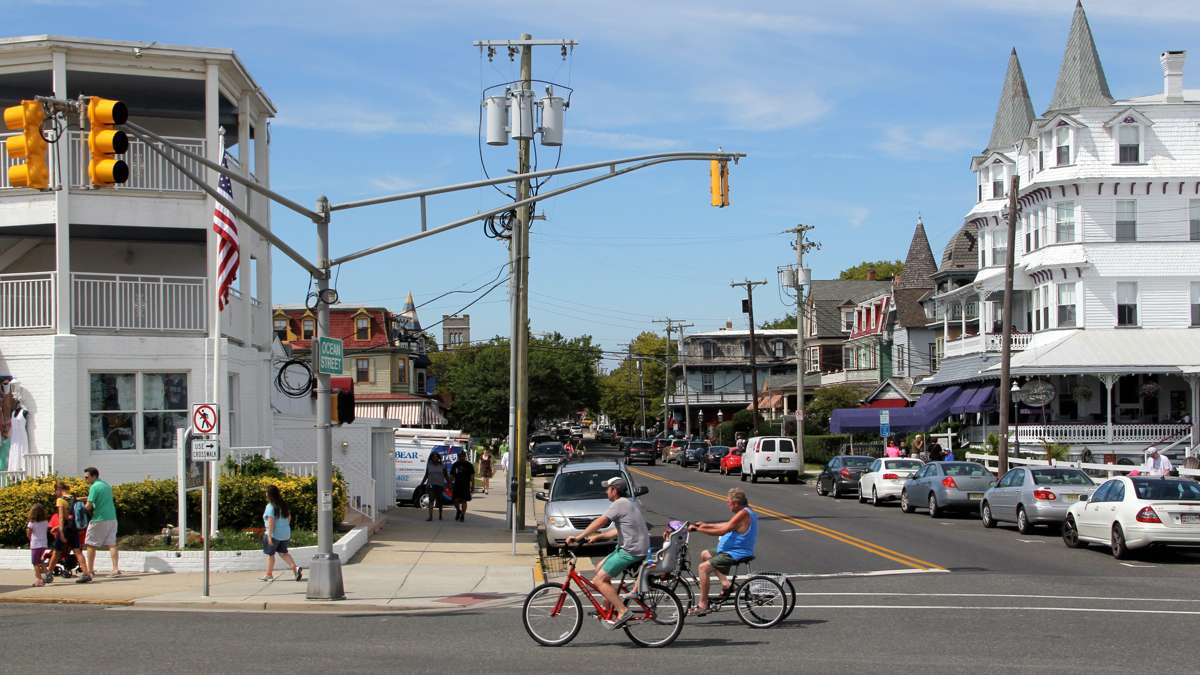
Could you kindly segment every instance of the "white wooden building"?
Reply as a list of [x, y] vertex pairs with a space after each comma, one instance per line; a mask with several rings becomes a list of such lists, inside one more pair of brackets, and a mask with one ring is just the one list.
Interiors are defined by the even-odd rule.
[[[1057, 399], [1043, 408], [1020, 408], [1020, 442], [1039, 446], [1045, 441], [1069, 443], [1077, 450], [1135, 455], [1152, 443], [1178, 454], [1200, 437], [1200, 210], [1200, 92], [1183, 88], [1185, 51], [1164, 51], [1158, 57], [1162, 73], [1147, 71], [1148, 82], [1161, 75], [1161, 91], [1148, 95], [1117, 99], [1110, 92], [1083, 6], [1076, 7], [1053, 97], [1042, 114], [1036, 117], [1016, 52], [1012, 51], [989, 145], [970, 162], [977, 179], [976, 203], [964, 220], [979, 233], [979, 271], [973, 282], [937, 296], [948, 318], [952, 308], [978, 304], [977, 317], [958, 310], [963, 323], [954, 340], [945, 325], [944, 361], [925, 386], [991, 381], [998, 377], [1005, 253], [1011, 244], [1015, 253], [1012, 373], [1020, 382], [1041, 377], [1054, 385]], [[1017, 240], [1008, 243], [1006, 218], [1009, 178], [1020, 176]]]
[[[213, 399], [212, 338], [219, 333], [223, 358], [218, 375], [225, 445], [264, 446], [271, 442], [270, 383], [270, 255], [266, 243], [246, 226], [241, 227], [239, 282], [228, 306], [217, 316], [212, 281], [217, 242], [211, 228], [214, 201], [139, 141], [131, 139], [129, 183], [114, 189], [87, 188], [85, 142], [76, 125], [52, 150], [52, 174], [63, 189], [43, 192], [8, 186], [7, 170], [13, 159], [0, 155], [0, 372], [14, 376], [29, 420], [32, 450], [45, 468], [72, 475], [93, 464], [112, 482], [175, 475], [174, 429], [185, 424], [190, 403]], [[65, 99], [94, 94], [126, 102], [132, 120], [218, 162], [222, 137], [232, 166], [269, 185], [269, 121], [275, 108], [232, 50], [46, 36], [0, 38], [0, 105], [43, 94]], [[234, 198], [263, 224], [271, 222], [266, 201], [248, 197], [235, 183]]]

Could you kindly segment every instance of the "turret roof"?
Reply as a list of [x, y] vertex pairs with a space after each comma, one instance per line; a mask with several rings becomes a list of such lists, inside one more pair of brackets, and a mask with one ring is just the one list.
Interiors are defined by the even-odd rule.
[[1066, 48], [1053, 95], [1046, 112], [1078, 108], [1085, 106], [1099, 106], [1111, 104], [1114, 100], [1109, 89], [1086, 15], [1081, 2], [1077, 2], [1067, 42]]
[[1034, 110], [1015, 47], [1011, 52], [991, 135], [985, 152], [995, 150], [1005, 150], [1019, 142], [1028, 132], [1031, 124], [1035, 117]]

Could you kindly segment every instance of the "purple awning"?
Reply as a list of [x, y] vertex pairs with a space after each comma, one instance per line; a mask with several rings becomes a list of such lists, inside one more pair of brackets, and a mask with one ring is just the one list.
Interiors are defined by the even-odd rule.
[[976, 413], [994, 410], [995, 406], [994, 398], [996, 391], [996, 385], [980, 385], [964, 391], [962, 395], [951, 406], [949, 411], [953, 414]]
[[[890, 427], [893, 432], [909, 432], [926, 430], [940, 422], [948, 415], [952, 404], [956, 402], [964, 391], [960, 386], [950, 386], [936, 391], [927, 391], [912, 408], [897, 408], [889, 409]], [[830, 420], [830, 433], [855, 433], [878, 432], [880, 408], [849, 408], [833, 410]]]

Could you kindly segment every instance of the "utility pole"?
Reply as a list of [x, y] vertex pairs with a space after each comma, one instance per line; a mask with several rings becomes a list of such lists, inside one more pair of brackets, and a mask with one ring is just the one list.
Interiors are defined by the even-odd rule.
[[742, 282], [731, 282], [730, 287], [745, 287], [747, 295], [743, 310], [748, 315], [749, 327], [749, 346], [752, 388], [753, 432], [757, 433], [757, 426], [759, 421], [758, 404], [758, 394], [756, 356], [755, 331], [753, 308], [753, 287], [765, 285], [767, 281], [753, 281], [746, 279]]
[[[666, 353], [664, 357], [664, 391], [663, 432], [665, 438], [669, 428], [670, 410], [669, 403], [670, 381], [670, 358], [671, 336], [678, 321], [668, 317], [668, 318], [660, 320], [653, 320], [652, 323], [656, 323], [665, 324], [666, 337]], [[685, 381], [685, 391], [686, 389], [686, 379]]]
[[1019, 188], [1019, 176], [1013, 175], [1010, 180], [1007, 211], [1007, 244], [1005, 266], [1005, 280], [1002, 317], [1002, 326], [1001, 365], [999, 390], [999, 428], [998, 469], [1001, 475], [1008, 471], [1008, 437], [1010, 394], [1010, 376], [1013, 284], [1016, 222], [1017, 218], [1017, 199]]
[[641, 423], [639, 438], [644, 438], [646, 434], [646, 411], [645, 402], [644, 379], [644, 372], [641, 360], [636, 360], [639, 378], [640, 419]]
[[679, 361], [682, 367], [682, 375], [684, 386], [685, 437], [690, 440], [692, 437], [690, 410], [690, 399], [687, 369], [687, 361], [684, 342], [684, 328], [695, 326], [692, 324], [683, 324], [681, 323], [677, 325], [679, 336], [677, 349]]
[[806, 303], [804, 288], [809, 282], [810, 276], [803, 263], [804, 255], [807, 251], [821, 247], [819, 243], [805, 240], [806, 233], [815, 228], [802, 224], [786, 231], [795, 234], [796, 267], [793, 283], [796, 294], [797, 310], [797, 344], [796, 348], [797, 372], [796, 394], [797, 398], [796, 416], [797, 420], [796, 437], [797, 450], [799, 454], [799, 461], [802, 473], [805, 461], [804, 440], [805, 405], [804, 394], [804, 383], [806, 350], [805, 335], [805, 319]]

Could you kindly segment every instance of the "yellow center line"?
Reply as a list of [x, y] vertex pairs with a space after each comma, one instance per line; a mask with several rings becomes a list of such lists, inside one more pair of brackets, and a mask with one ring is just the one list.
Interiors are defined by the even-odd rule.
[[[755, 510], [760, 513], [854, 547], [872, 554], [915, 569], [944, 570], [941, 566], [882, 546], [825, 526], [812, 523], [804, 519], [791, 516], [763, 506], [755, 506]], [[728, 497], [706, 489], [672, 480], [632, 467], [627, 467], [633, 473], [724, 502]]]

